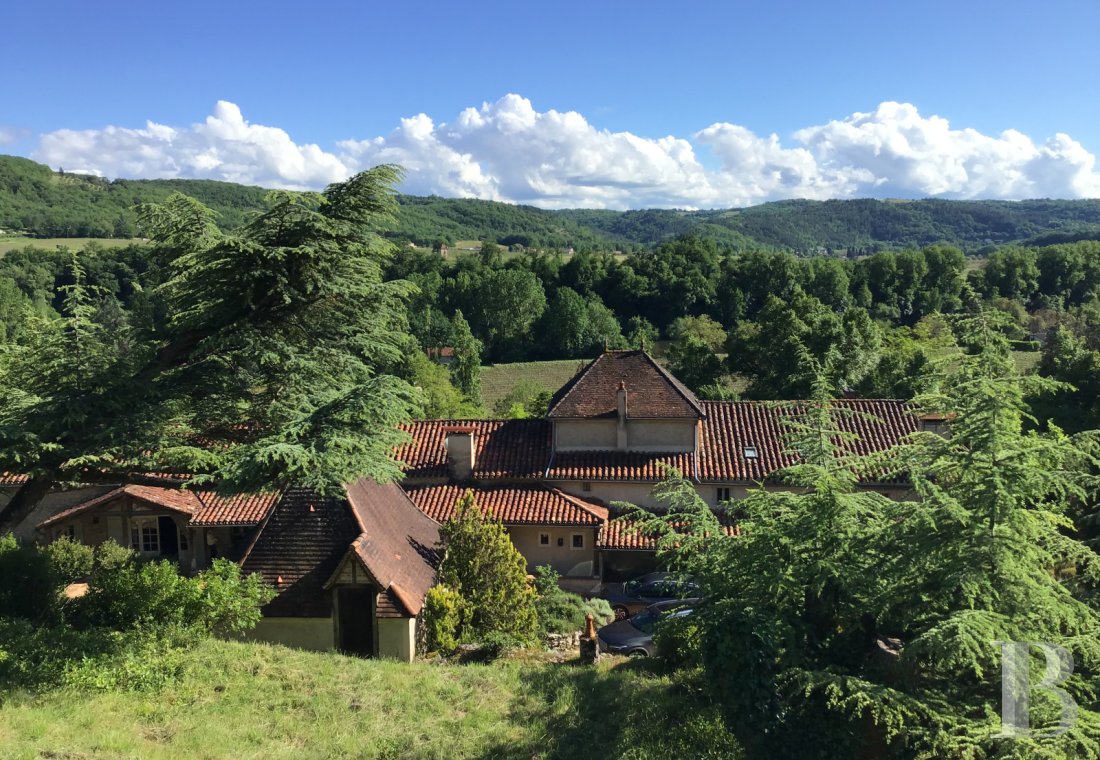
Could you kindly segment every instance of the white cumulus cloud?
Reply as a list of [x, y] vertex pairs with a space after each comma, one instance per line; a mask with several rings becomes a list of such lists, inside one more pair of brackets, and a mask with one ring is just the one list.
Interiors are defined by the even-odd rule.
[[116, 177], [143, 178], [211, 178], [264, 186], [302, 189], [313, 188], [344, 179], [353, 171], [337, 157], [314, 144], [298, 145], [282, 129], [248, 123], [235, 103], [218, 101], [212, 114], [202, 122], [181, 129], [148, 121], [145, 128], [135, 129], [111, 126], [97, 130], [59, 130], [43, 135], [34, 157], [51, 165]]
[[[408, 193], [481, 198], [533, 204], [550, 208], [736, 207], [787, 198], [914, 197], [977, 198], [1100, 197], [1100, 180], [1095, 157], [1068, 135], [1058, 134], [1041, 143], [1014, 129], [990, 136], [971, 129], [954, 129], [942, 116], [922, 116], [913, 104], [884, 102], [873, 111], [797, 130], [786, 142], [777, 134], [762, 136], [734, 123], [718, 122], [687, 136], [645, 137], [600, 129], [576, 111], [539, 111], [525, 98], [512, 93], [494, 102], [464, 109], [451, 122], [438, 122], [424, 113], [402, 119], [388, 135], [340, 141], [331, 151], [312, 144], [296, 144], [284, 129], [249, 123], [235, 104], [220, 100], [205, 121], [184, 128], [151, 123], [137, 129], [110, 126], [99, 130], [60, 130], [42, 135], [35, 157], [54, 166], [124, 177], [206, 177], [275, 187], [319, 188], [379, 162], [403, 164], [408, 173], [402, 189]], [[700, 160], [698, 151], [705, 151], [715, 160]]]

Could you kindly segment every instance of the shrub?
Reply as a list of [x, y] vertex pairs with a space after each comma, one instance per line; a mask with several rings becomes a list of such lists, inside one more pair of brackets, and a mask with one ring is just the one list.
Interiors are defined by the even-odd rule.
[[614, 620], [614, 615], [607, 601], [602, 599], [585, 600], [579, 595], [565, 591], [557, 584], [560, 576], [551, 566], [540, 566], [536, 568], [535, 585], [538, 596], [535, 603], [540, 635], [574, 632], [584, 627], [586, 614], [592, 614], [598, 627]]
[[445, 550], [439, 571], [439, 582], [461, 595], [463, 602], [458, 632], [460, 640], [479, 641], [490, 633], [497, 632], [520, 641], [532, 641], [537, 629], [537, 618], [534, 607], [535, 592], [527, 582], [526, 561], [516, 549], [501, 521], [483, 515], [468, 490], [459, 500], [453, 517], [442, 526], [440, 533]]
[[655, 626], [654, 641], [659, 654], [673, 668], [690, 667], [701, 664], [701, 631], [698, 618], [694, 614], [664, 619]]
[[88, 577], [92, 573], [94, 558], [94, 551], [92, 547], [79, 542], [74, 541], [67, 537], [61, 537], [41, 549], [48, 559], [61, 582], [68, 584]]
[[29, 545], [22, 544], [12, 534], [0, 536], [0, 617], [19, 618], [36, 621], [45, 621], [55, 617], [59, 609], [60, 592], [63, 582], [54, 568], [48, 555]]
[[455, 649], [458, 643], [457, 632], [460, 624], [463, 602], [462, 596], [457, 592], [441, 585], [436, 585], [429, 589], [425, 597], [420, 623], [423, 627], [424, 645], [427, 651], [449, 652]]

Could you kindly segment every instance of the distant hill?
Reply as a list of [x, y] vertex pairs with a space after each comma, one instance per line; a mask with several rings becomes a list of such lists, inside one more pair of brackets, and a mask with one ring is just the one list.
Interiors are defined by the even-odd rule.
[[[441, 240], [494, 240], [506, 245], [585, 250], [635, 250], [648, 248], [669, 239], [691, 234], [714, 239], [732, 249], [765, 248], [789, 250], [808, 255], [833, 250], [864, 252], [891, 248], [920, 247], [937, 242], [951, 243], [972, 254], [987, 246], [1011, 243], [1043, 243], [1100, 238], [1100, 200], [961, 201], [935, 200], [900, 201], [856, 200], [775, 202], [742, 209], [695, 211], [649, 209], [624, 212], [586, 209], [547, 211], [535, 207], [469, 199], [400, 196], [401, 217], [389, 236], [425, 246]], [[234, 228], [263, 206], [264, 188], [207, 180], [112, 180], [57, 172], [25, 158], [0, 155], [0, 230], [38, 237], [131, 237], [136, 233], [133, 205], [142, 202], [155, 202], [178, 190], [197, 198], [214, 210], [222, 229]]]

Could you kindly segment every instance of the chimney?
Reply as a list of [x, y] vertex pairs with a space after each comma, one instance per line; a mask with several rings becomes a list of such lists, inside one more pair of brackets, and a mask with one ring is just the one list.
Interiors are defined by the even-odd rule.
[[445, 445], [450, 475], [453, 480], [463, 482], [470, 480], [475, 466], [476, 438], [475, 428], [470, 427], [455, 428], [446, 430]]
[[628, 445], [627, 427], [626, 424], [628, 412], [628, 396], [624, 380], [621, 380], [617, 392], [617, 449], [626, 449]]

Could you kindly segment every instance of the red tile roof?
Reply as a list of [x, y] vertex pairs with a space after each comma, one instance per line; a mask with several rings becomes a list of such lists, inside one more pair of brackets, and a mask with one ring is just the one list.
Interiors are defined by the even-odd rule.
[[159, 507], [193, 516], [202, 509], [202, 503], [193, 492], [178, 489], [130, 484], [115, 489], [111, 491], [68, 508], [38, 524], [37, 528], [45, 528], [101, 505], [125, 496], [129, 496]]
[[280, 617], [326, 617], [332, 614], [331, 594], [324, 590], [324, 586], [346, 554], [351, 544], [361, 534], [361, 529], [346, 501], [338, 498], [325, 498], [305, 489], [291, 489], [286, 492], [272, 511], [241, 561], [243, 573], [257, 573], [278, 592], [277, 596], [263, 608], [264, 615]]
[[26, 483], [29, 478], [30, 477], [24, 474], [8, 473], [0, 473], [0, 487], [17, 486]]
[[698, 418], [704, 416], [704, 411], [695, 395], [644, 351], [607, 351], [582, 370], [553, 396], [549, 405], [548, 418], [583, 418], [617, 416], [617, 393], [622, 383], [627, 391], [627, 418]]
[[396, 601], [403, 608], [404, 616], [419, 616], [427, 590], [433, 585], [438, 561], [439, 525], [418, 509], [396, 483], [379, 484], [367, 478], [346, 487], [348, 503], [361, 531], [350, 547], [382, 589], [378, 599], [378, 616], [393, 616], [396, 611], [390, 609]]
[[262, 492], [248, 492], [239, 494], [221, 495], [214, 491], [200, 491], [198, 496], [203, 505], [201, 511], [193, 517], [190, 524], [197, 527], [233, 526], [256, 525], [265, 518], [281, 497], [281, 492], [276, 491]]
[[406, 478], [421, 478], [444, 479], [448, 478], [448, 463], [445, 443], [447, 432], [462, 429], [473, 431], [475, 438], [475, 458], [474, 477], [478, 479], [536, 479], [542, 477], [549, 457], [551, 444], [551, 428], [547, 420], [428, 420], [409, 423], [401, 427], [412, 436], [410, 442], [398, 448], [396, 458], [405, 464]]
[[467, 486], [449, 484], [445, 485], [406, 485], [405, 489], [412, 501], [426, 514], [440, 523], [452, 518], [457, 503], [467, 490], [473, 491], [475, 501], [480, 508], [507, 525], [577, 525], [594, 526], [606, 519], [607, 509], [601, 505], [540, 485], [479, 485], [471, 489]]
[[[703, 401], [708, 416], [703, 425], [703, 445], [697, 460], [699, 481], [708, 482], [762, 481], [776, 471], [794, 463], [795, 458], [787, 453], [783, 441], [786, 430], [780, 419], [791, 414], [790, 408], [778, 408], [769, 402], [731, 402]], [[838, 408], [851, 413], [838, 413], [835, 419], [838, 429], [860, 436], [849, 445], [857, 454], [868, 454], [885, 450], [897, 444], [906, 436], [919, 430], [919, 422], [911, 405], [904, 401], [851, 399], [834, 401]], [[745, 457], [746, 447], [755, 447], [757, 458]]]
[[[656, 537], [651, 535], [640, 535], [634, 532], [634, 523], [631, 519], [624, 517], [619, 517], [611, 520], [601, 527], [597, 536], [597, 548], [611, 550], [646, 550], [651, 551], [656, 548]], [[717, 515], [725, 535], [730, 536], [737, 534], [736, 524], [732, 517], [724, 514]]]
[[197, 492], [171, 487], [128, 484], [101, 495], [69, 507], [39, 524], [39, 528], [45, 528], [121, 497], [129, 496], [157, 506], [190, 515], [189, 524], [198, 527], [233, 526], [245, 526], [258, 524], [265, 518], [280, 497], [278, 492], [247, 493], [224, 496], [212, 491]]
[[665, 476], [666, 468], [670, 466], [677, 469], [688, 478], [694, 478], [696, 471], [694, 454], [690, 452], [650, 452], [607, 450], [573, 451], [555, 453], [544, 475], [549, 480], [616, 481], [661, 481]]

